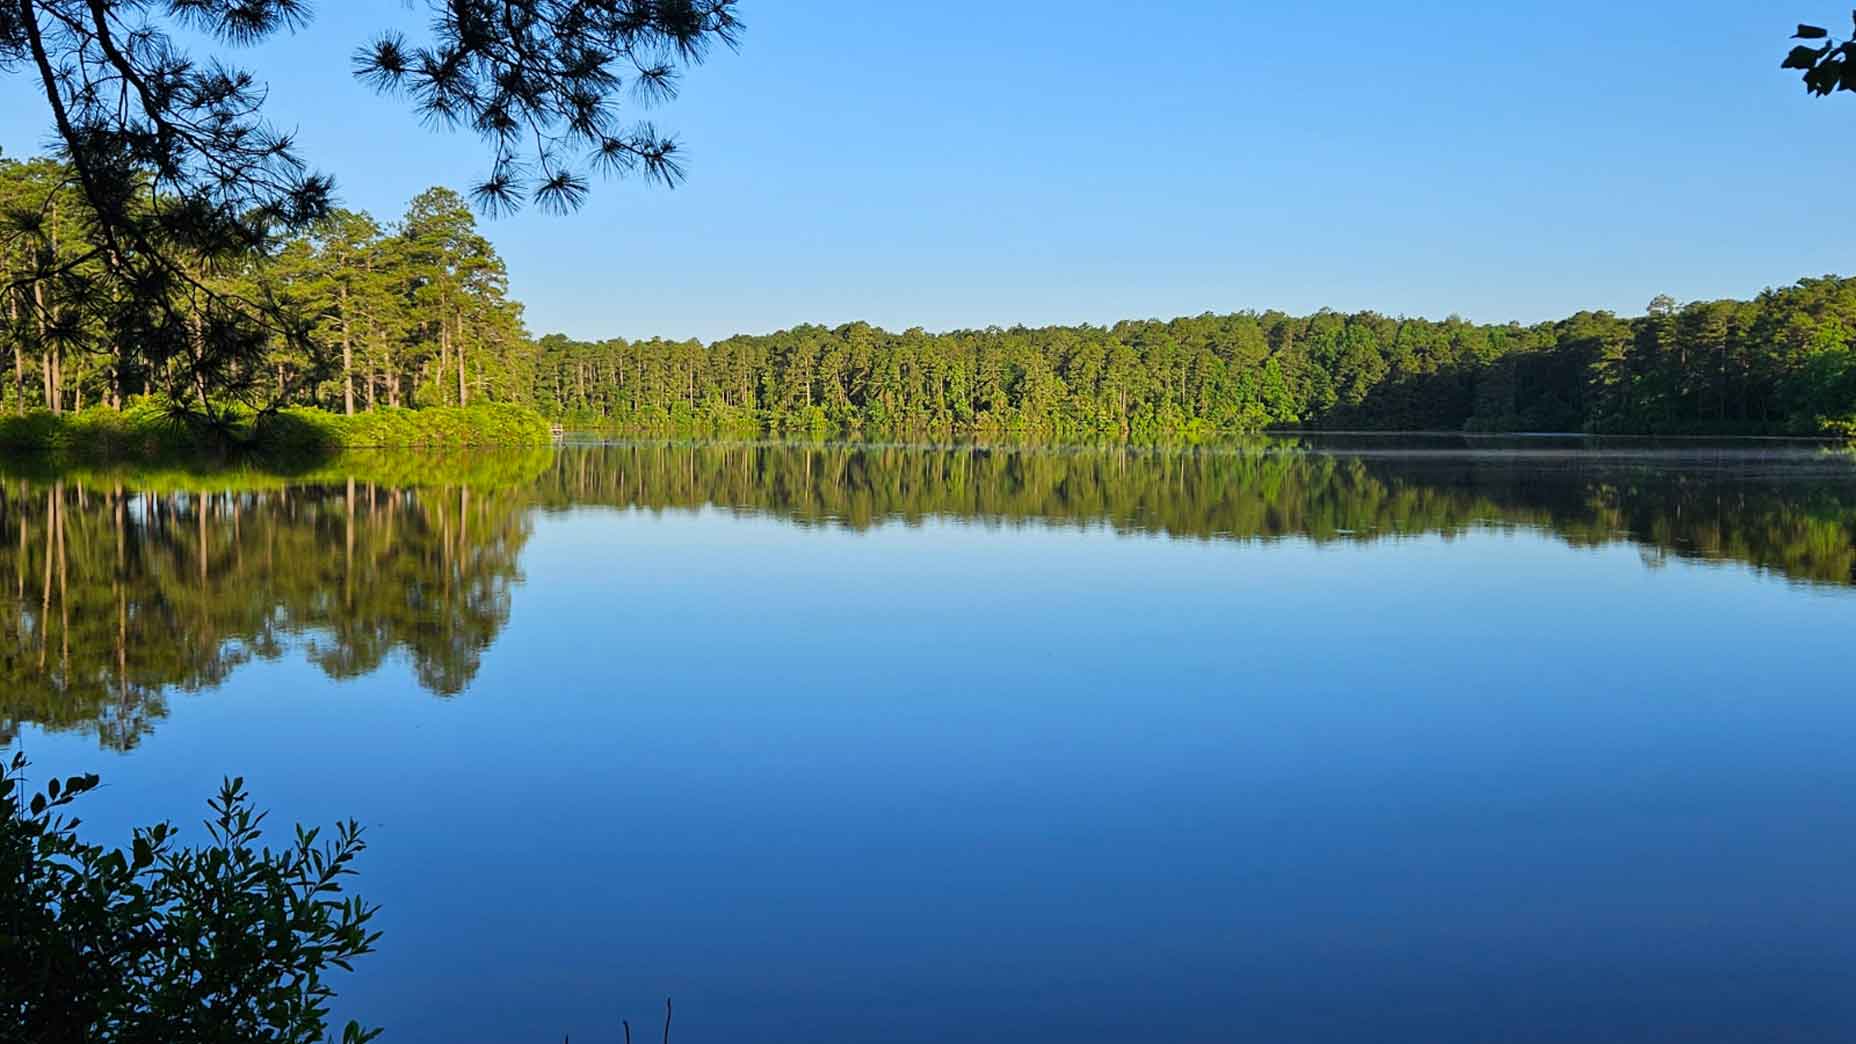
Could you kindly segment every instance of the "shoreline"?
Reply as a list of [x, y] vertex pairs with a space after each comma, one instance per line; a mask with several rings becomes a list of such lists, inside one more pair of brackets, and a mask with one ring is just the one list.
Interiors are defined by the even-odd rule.
[[87, 461], [148, 461], [176, 455], [205, 453], [252, 454], [322, 453], [342, 450], [383, 449], [535, 448], [552, 445], [552, 423], [527, 406], [493, 403], [461, 407], [383, 408], [347, 416], [309, 407], [293, 407], [266, 414], [236, 410], [224, 423], [211, 427], [196, 417], [175, 413], [159, 402], [143, 398], [120, 410], [98, 405], [76, 413], [29, 412], [0, 417], [0, 450], [51, 454]]

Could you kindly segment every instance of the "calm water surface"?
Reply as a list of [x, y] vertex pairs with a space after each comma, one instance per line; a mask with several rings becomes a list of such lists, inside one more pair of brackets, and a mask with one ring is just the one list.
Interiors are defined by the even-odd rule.
[[516, 459], [352, 459], [302, 475], [60, 472], [28, 461], [0, 465], [0, 736], [28, 751], [40, 776], [96, 769], [107, 783], [82, 812], [98, 838], [165, 817], [195, 827], [221, 774], [241, 773], [279, 819], [362, 818], [371, 831], [360, 891], [382, 905], [383, 948], [342, 984], [342, 1012], [387, 1027], [387, 1042], [615, 1040], [677, 998], [677, 1041], [1844, 1041], [1856, 1039], [1856, 586], [1856, 459], [1809, 445], [1321, 438], [1179, 453], [697, 445], [577, 446]]

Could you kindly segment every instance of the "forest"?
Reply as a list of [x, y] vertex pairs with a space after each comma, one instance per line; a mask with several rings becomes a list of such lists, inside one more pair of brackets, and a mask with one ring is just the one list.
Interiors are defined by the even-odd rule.
[[395, 222], [343, 210], [232, 265], [202, 266], [200, 278], [224, 297], [265, 302], [264, 315], [287, 316], [252, 353], [112, 343], [112, 301], [82, 274], [101, 256], [68, 168], [43, 159], [0, 163], [0, 280], [7, 318], [0, 342], [0, 406], [12, 414], [119, 409], [141, 395], [208, 414], [230, 406], [261, 413], [306, 405], [345, 415], [392, 408], [508, 403], [530, 406], [570, 427], [637, 434], [1007, 438], [1048, 441], [1195, 441], [1272, 428], [1856, 436], [1856, 281], [1826, 275], [1744, 299], [1686, 302], [1658, 295], [1639, 317], [1590, 310], [1553, 322], [1492, 324], [1324, 310], [1308, 316], [1252, 311], [1094, 325], [894, 333], [860, 322], [716, 340], [576, 341], [556, 333], [533, 340], [509, 291], [508, 271], [461, 196], [441, 187], [421, 193]]
[[644, 432], [933, 434], [1061, 440], [1192, 440], [1271, 428], [1653, 433], [1856, 435], [1856, 281], [1826, 276], [1742, 300], [1678, 303], [1662, 295], [1638, 318], [1588, 311], [1551, 323], [1495, 325], [1328, 311], [1300, 317], [1272, 311], [1086, 325], [893, 334], [863, 323], [728, 338], [706, 346], [696, 341], [578, 342], [554, 334], [539, 340], [533, 403], [577, 426]]
[[[0, 292], [4, 293], [5, 328], [0, 337], [0, 400], [8, 412], [72, 413], [99, 405], [118, 410], [138, 396], [150, 396], [204, 411], [236, 404], [259, 412], [298, 404], [349, 414], [381, 407], [463, 406], [481, 402], [523, 402], [530, 396], [532, 352], [518, 305], [507, 296], [507, 267], [478, 229], [473, 211], [457, 193], [437, 187], [415, 197], [399, 220], [384, 223], [367, 214], [336, 209], [304, 233], [225, 259], [197, 258], [198, 298], [178, 302], [192, 317], [191, 335], [175, 345], [160, 340], [131, 344], [113, 338], [128, 303], [98, 271], [106, 252], [70, 167], [47, 159], [0, 160]], [[211, 320], [216, 298], [254, 303], [249, 310], [271, 318], [251, 352], [214, 344]]]

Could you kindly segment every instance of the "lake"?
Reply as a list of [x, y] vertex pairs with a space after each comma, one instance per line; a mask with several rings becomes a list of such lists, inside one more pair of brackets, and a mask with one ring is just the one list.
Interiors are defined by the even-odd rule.
[[1856, 455], [1807, 443], [1302, 436], [1191, 450], [948, 448], [837, 445], [587, 444], [505, 458], [353, 457], [297, 471], [61, 471], [37, 461], [0, 462], [0, 623], [5, 629], [0, 736], [28, 752], [36, 778], [97, 770], [106, 785], [79, 806], [89, 836], [120, 842], [131, 825], [172, 818], [192, 841], [221, 775], [240, 774], [277, 823], [360, 818], [369, 834], [357, 891], [381, 905], [382, 948], [339, 980], [340, 1014], [387, 1027], [385, 1042], [620, 1040], [620, 1017], [654, 1040], [665, 995], [676, 999], [675, 1041], [919, 1041], [1841, 1041], [1856, 1038]]

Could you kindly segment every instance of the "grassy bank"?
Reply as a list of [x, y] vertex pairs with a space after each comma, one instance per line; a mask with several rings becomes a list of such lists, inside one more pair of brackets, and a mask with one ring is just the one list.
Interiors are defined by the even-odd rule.
[[525, 487], [547, 473], [554, 460], [554, 449], [546, 446], [407, 453], [384, 449], [265, 453], [238, 456], [200, 451], [178, 451], [147, 457], [86, 460], [55, 452], [0, 452], [0, 481], [22, 480], [38, 490], [58, 483], [93, 489], [125, 488], [140, 493], [253, 492], [354, 482], [393, 489], [461, 487], [484, 491]]
[[528, 407], [506, 404], [417, 409], [380, 409], [347, 417], [309, 408], [293, 408], [265, 415], [237, 411], [220, 423], [211, 424], [169, 411], [162, 402], [140, 399], [119, 411], [103, 407], [56, 415], [43, 411], [0, 418], [0, 448], [48, 452], [82, 460], [150, 459], [178, 453], [231, 449], [281, 453], [308, 453], [363, 449], [501, 447], [545, 447], [551, 438], [549, 422]]

